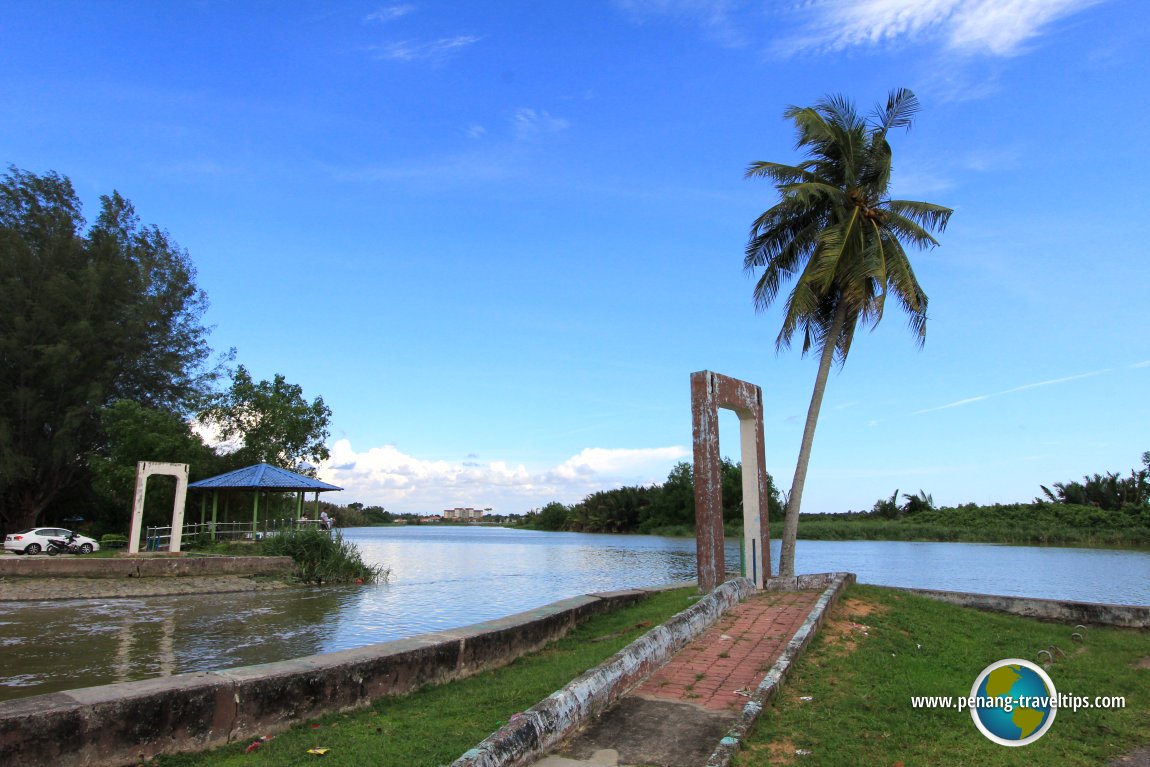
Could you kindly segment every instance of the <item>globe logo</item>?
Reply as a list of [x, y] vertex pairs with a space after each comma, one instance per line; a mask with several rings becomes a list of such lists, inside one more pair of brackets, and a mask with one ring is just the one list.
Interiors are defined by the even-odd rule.
[[971, 690], [971, 714], [977, 728], [991, 741], [1006, 746], [1022, 746], [1032, 743], [1042, 737], [1051, 726], [1056, 716], [1058, 695], [1050, 677], [1042, 668], [1029, 661], [1020, 659], [1004, 659], [988, 666], [980, 673]]

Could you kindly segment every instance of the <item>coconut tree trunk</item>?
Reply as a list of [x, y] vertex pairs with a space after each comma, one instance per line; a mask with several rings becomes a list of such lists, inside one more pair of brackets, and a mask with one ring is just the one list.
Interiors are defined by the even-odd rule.
[[814, 436], [828, 377], [838, 340], [846, 320], [846, 306], [841, 302], [836, 309], [831, 328], [822, 351], [814, 389], [808, 411], [794, 477], [787, 502], [781, 546], [779, 572], [780, 576], [793, 576], [796, 543], [800, 508]]

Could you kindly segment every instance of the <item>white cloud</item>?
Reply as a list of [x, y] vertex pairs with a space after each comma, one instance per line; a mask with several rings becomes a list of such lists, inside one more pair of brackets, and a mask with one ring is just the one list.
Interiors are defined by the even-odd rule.
[[483, 39], [473, 35], [457, 35], [459, 36], [440, 38], [433, 41], [397, 41], [377, 46], [370, 46], [367, 50], [379, 59], [403, 62], [429, 62], [433, 64], [441, 64], [454, 57], [470, 46]]
[[911, 414], [918, 415], [945, 410], [979, 402], [992, 398], [1047, 386], [1065, 383], [1094, 377], [1109, 373], [1114, 369], [1107, 369], [1100, 370], [1026, 384], [997, 392], [969, 397], [943, 405], [915, 411]]
[[188, 422], [192, 431], [196, 435], [208, 446], [217, 452], [223, 454], [229, 454], [237, 451], [244, 445], [240, 435], [236, 435], [229, 439], [224, 439], [221, 434], [221, 429], [217, 421], [193, 419]]
[[330, 458], [319, 467], [321, 479], [345, 488], [345, 500], [381, 505], [395, 512], [431, 513], [461, 505], [491, 507], [498, 513], [521, 513], [555, 500], [573, 504], [594, 491], [623, 485], [642, 484], [664, 480], [672, 465], [690, 454], [686, 448], [615, 449], [587, 448], [558, 465], [541, 472], [531, 472], [522, 464], [512, 465], [505, 461], [481, 461], [469, 459], [461, 462], [415, 458], [390, 445], [357, 452], [346, 438], [332, 445]]
[[642, 449], [616, 449], [586, 448], [550, 471], [546, 476], [567, 480], [588, 477], [617, 477], [642, 474], [650, 469], [653, 464], [669, 468], [675, 462], [688, 454], [685, 448], [677, 447]]
[[838, 51], [857, 46], [873, 46], [904, 41], [940, 40], [945, 47], [955, 51], [1006, 56], [1020, 52], [1028, 41], [1039, 35], [1051, 23], [1094, 5], [1104, 0], [826, 0], [806, 5], [803, 10], [814, 15], [801, 34], [786, 41], [783, 46], [790, 54], [808, 50]]
[[408, 15], [416, 10], [416, 6], [409, 4], [399, 4], [382, 7], [369, 14], [365, 17], [365, 21], [385, 23], [401, 18]]
[[554, 117], [545, 111], [528, 108], [519, 108], [514, 114], [512, 120], [515, 133], [519, 139], [528, 139], [544, 133], [553, 133], [565, 130], [568, 126], [568, 122], [564, 119]]

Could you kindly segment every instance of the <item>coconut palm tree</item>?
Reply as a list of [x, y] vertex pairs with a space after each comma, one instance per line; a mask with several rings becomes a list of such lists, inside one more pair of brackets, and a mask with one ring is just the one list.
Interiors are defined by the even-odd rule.
[[763, 311], [773, 303], [784, 283], [794, 277], [794, 285], [786, 299], [784, 321], [776, 342], [776, 350], [789, 346], [796, 332], [802, 332], [802, 352], [819, 349], [820, 361], [785, 516], [780, 563], [781, 575], [793, 575], [799, 513], [814, 433], [832, 360], [845, 363], [858, 324], [874, 326], [880, 321], [888, 294], [910, 315], [910, 328], [921, 346], [925, 337], [927, 298], [913, 272], [903, 244], [926, 248], [939, 245], [931, 233], [943, 231], [953, 210], [935, 204], [890, 199], [891, 149], [887, 139], [890, 130], [909, 127], [920, 105], [911, 90], [897, 88], [869, 119], [860, 117], [852, 103], [841, 96], [829, 96], [813, 107], [789, 107], [783, 115], [797, 127], [797, 148], [807, 156], [798, 166], [759, 161], [749, 166], [746, 177], [762, 177], [774, 182], [780, 200], [753, 222], [743, 264], [747, 271], [763, 270], [753, 290], [756, 308]]

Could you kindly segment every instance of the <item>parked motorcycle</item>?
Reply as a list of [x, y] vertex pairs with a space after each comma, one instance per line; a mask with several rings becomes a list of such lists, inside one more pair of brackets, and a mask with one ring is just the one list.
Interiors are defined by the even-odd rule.
[[54, 556], [59, 553], [82, 554], [89, 553], [92, 547], [79, 544], [75, 533], [65, 538], [49, 538], [44, 551], [50, 556]]

